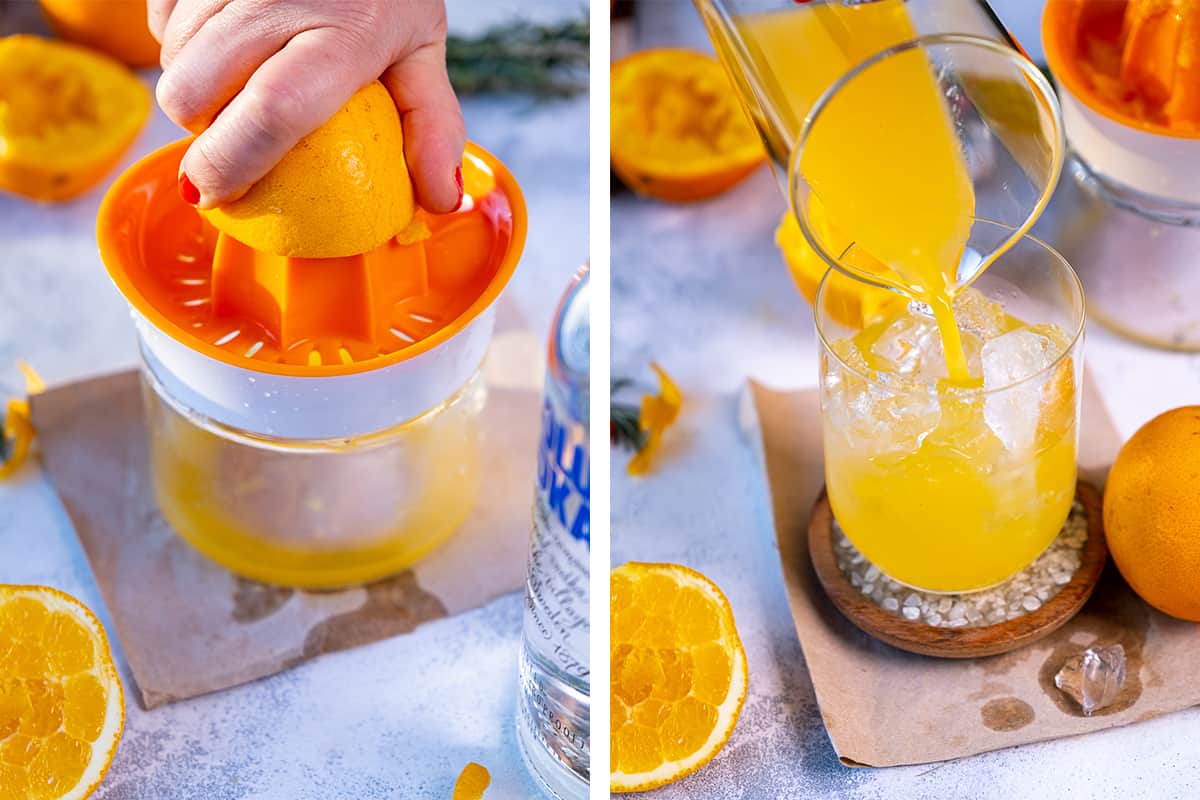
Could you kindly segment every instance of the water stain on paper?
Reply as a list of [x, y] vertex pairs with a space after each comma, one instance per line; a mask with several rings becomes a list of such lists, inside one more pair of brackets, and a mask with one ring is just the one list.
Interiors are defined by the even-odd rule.
[[232, 617], [237, 623], [248, 624], [264, 619], [282, 608], [294, 594], [294, 589], [265, 584], [235, 576]]
[[985, 675], [1000, 677], [1007, 676], [1028, 660], [1030, 653], [1029, 649], [1024, 647], [1010, 652], [979, 659], [977, 663]]
[[405, 571], [387, 579], [366, 585], [367, 599], [363, 605], [353, 611], [333, 616], [321, 622], [310, 630], [305, 638], [303, 658], [311, 658], [321, 654], [346, 649], [411, 631], [426, 622], [446, 617], [448, 612], [440, 599], [423, 588], [412, 571]]
[[993, 731], [1013, 731], [1025, 727], [1034, 721], [1035, 713], [1031, 705], [1018, 698], [1009, 696], [991, 700], [981, 707], [981, 716], [984, 725]]
[[979, 689], [969, 694], [966, 699], [973, 701], [986, 700], [999, 696], [1010, 694], [1014, 690], [1008, 684], [990, 681], [985, 681]]

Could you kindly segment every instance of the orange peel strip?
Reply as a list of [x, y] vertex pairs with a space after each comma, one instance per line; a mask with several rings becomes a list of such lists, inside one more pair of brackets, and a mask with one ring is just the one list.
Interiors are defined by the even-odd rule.
[[453, 790], [452, 800], [481, 800], [490, 783], [490, 773], [485, 767], [475, 762], [469, 762], [460, 773]]
[[[0, 449], [0, 454], [5, 455], [0, 461], [0, 480], [7, 479], [18, 471], [26, 459], [35, 434], [31, 419], [29, 403], [26, 399], [13, 398], [8, 401], [0, 433], [7, 447]], [[18, 366], [24, 376], [27, 393], [31, 395], [45, 391], [45, 383], [35, 370], [26, 361], [18, 361]]]
[[682, 394], [673, 380], [663, 368], [655, 362], [650, 365], [659, 378], [660, 387], [658, 395], [647, 395], [643, 397], [639, 417], [639, 428], [647, 434], [643, 445], [627, 465], [627, 472], [632, 475], [643, 475], [649, 472], [655, 454], [660, 446], [662, 435], [677, 419], [683, 402]]

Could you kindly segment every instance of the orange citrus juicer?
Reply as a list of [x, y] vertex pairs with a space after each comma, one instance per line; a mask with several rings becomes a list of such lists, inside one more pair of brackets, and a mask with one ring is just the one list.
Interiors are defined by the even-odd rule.
[[177, 195], [176, 178], [187, 139], [170, 145], [142, 159], [117, 180], [101, 206], [97, 225], [101, 255], [115, 284], [132, 306], [148, 369], [168, 393], [205, 418], [257, 435], [288, 439], [347, 439], [383, 430], [437, 406], [464, 385], [481, 364], [491, 337], [496, 299], [512, 275], [524, 244], [527, 212], [517, 182], [492, 154], [468, 144], [463, 163], [465, 197], [460, 211], [438, 216], [418, 210], [413, 225], [428, 228], [428, 237], [418, 241], [391, 240], [370, 253], [335, 259], [288, 258], [257, 252], [214, 228]]
[[1093, 171], [1137, 191], [1156, 197], [1191, 204], [1200, 204], [1200, 4], [1190, 0], [1115, 0], [1107, 3], [1090, 0], [1048, 0], [1043, 19], [1042, 33], [1048, 64], [1064, 91], [1060, 93], [1068, 135], [1075, 151]]

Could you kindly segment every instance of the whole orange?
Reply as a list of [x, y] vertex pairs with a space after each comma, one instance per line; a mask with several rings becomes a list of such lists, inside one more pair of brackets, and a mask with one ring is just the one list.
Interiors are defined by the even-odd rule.
[[1109, 550], [1123, 577], [1146, 602], [1168, 615], [1200, 623], [1200, 432], [1200, 406], [1187, 406], [1168, 411], [1145, 424], [1122, 448], [1110, 472], [1104, 496], [1103, 515]]
[[147, 0], [39, 0], [44, 14], [59, 37], [103, 52], [132, 67], [138, 68], [158, 66], [160, 46], [148, 29]]

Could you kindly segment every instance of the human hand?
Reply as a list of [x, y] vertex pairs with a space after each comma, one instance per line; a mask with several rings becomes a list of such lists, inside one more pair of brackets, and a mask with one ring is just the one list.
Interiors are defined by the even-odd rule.
[[149, 0], [150, 29], [162, 43], [163, 75], [157, 86], [157, 98], [167, 117], [198, 135], [181, 160], [180, 189], [188, 201], [207, 209], [238, 199], [300, 140], [334, 115], [358, 89], [378, 78], [388, 88], [402, 116], [405, 154], [420, 206], [433, 213], [455, 211], [462, 199], [461, 161], [466, 135], [459, 105], [448, 78], [445, 63], [446, 14], [443, 0]]

